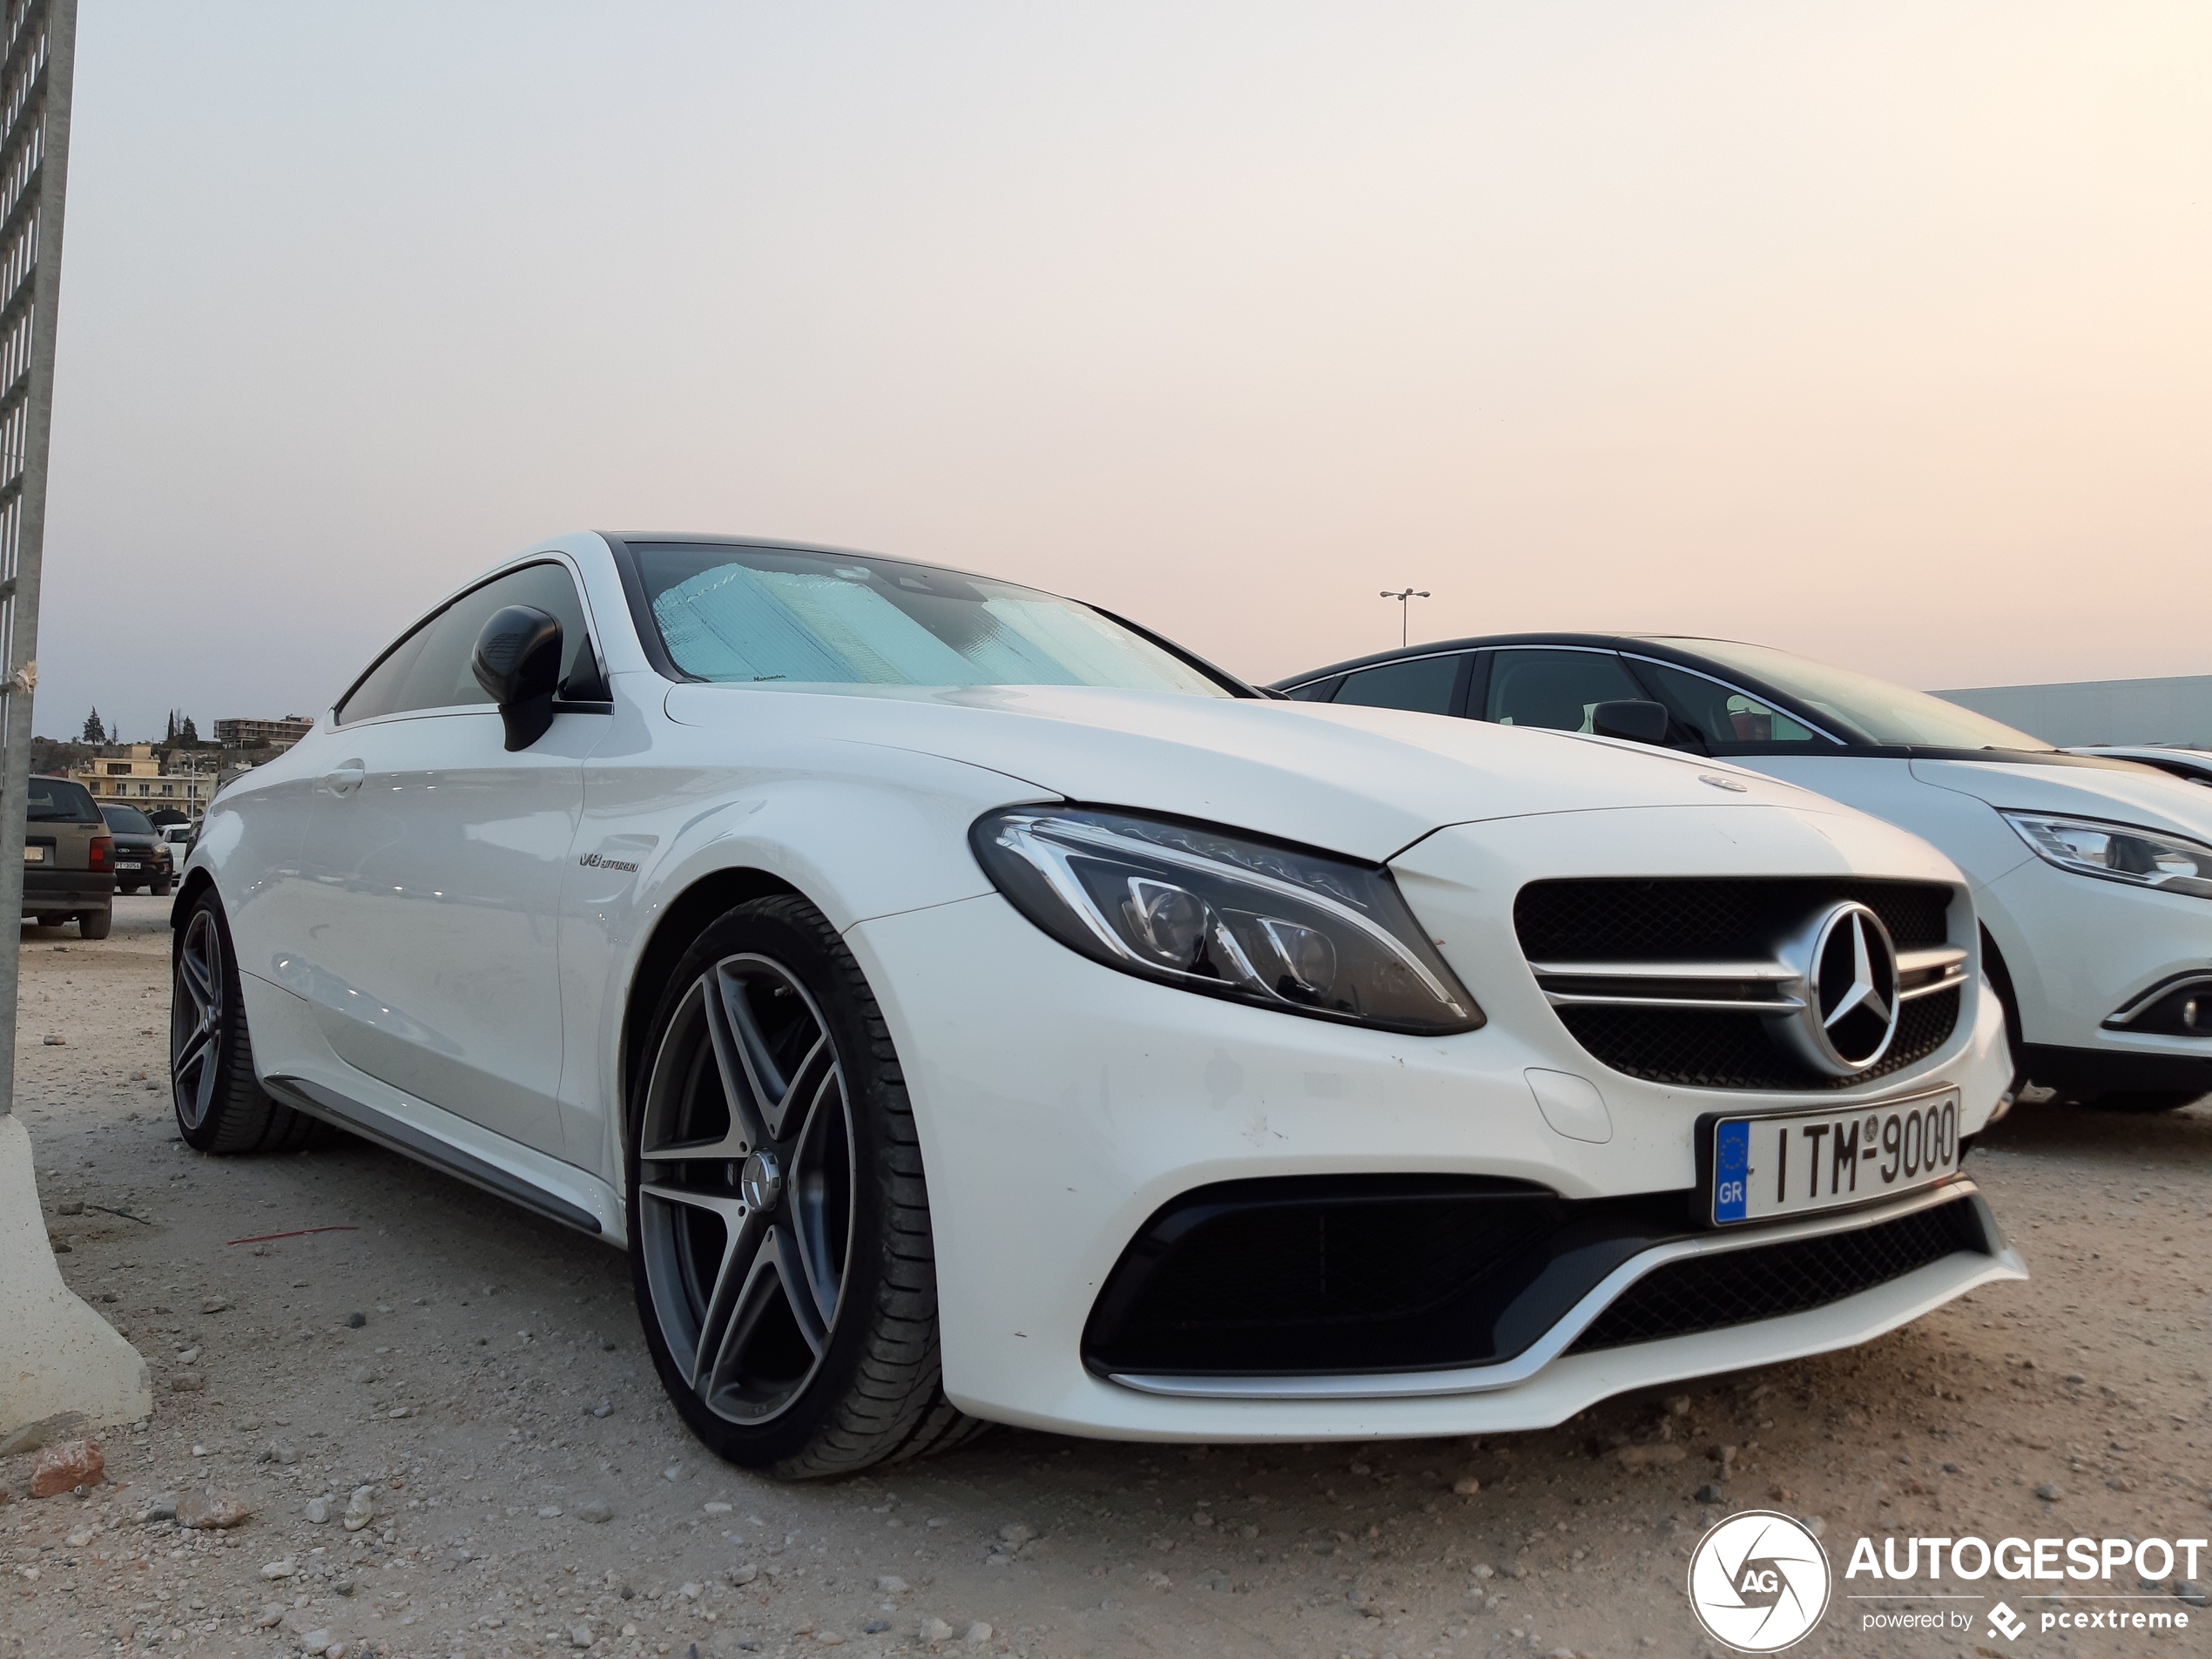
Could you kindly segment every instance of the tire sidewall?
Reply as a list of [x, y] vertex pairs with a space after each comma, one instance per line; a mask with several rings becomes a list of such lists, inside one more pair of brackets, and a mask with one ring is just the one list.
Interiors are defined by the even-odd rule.
[[[664, 988], [625, 1102], [624, 1138], [630, 1265], [647, 1344], [664, 1388], [689, 1428], [719, 1455], [745, 1466], [775, 1468], [803, 1454], [856, 1380], [880, 1305], [889, 1248], [887, 1191], [891, 1177], [883, 1122], [888, 1096], [904, 1090], [894, 1065], [881, 1058], [852, 992], [858, 969], [826, 943], [836, 938], [826, 920], [800, 898], [779, 897], [747, 901], [711, 923], [679, 961]], [[662, 1043], [689, 987], [716, 961], [747, 952], [778, 961], [802, 984], [831, 1032], [849, 1103], [853, 1166], [852, 1234], [844, 1285], [826, 1355], [799, 1398], [772, 1421], [755, 1426], [735, 1425], [712, 1413], [691, 1390], [664, 1339], [645, 1271], [643, 1217], [638, 1195], [644, 1100]]]

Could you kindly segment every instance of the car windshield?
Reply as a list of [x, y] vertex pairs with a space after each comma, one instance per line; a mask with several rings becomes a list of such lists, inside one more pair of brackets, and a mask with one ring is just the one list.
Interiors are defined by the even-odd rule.
[[1085, 605], [1001, 582], [864, 556], [721, 544], [631, 543], [650, 610], [671, 660], [686, 675], [712, 682], [945, 686], [1045, 685], [1098, 686], [1225, 697], [1233, 693], [1163, 648]]
[[35, 776], [30, 779], [26, 799], [26, 818], [30, 822], [98, 824], [103, 822], [88, 792], [80, 785], [66, 779]]
[[2050, 744], [1937, 697], [1770, 648], [1734, 642], [1674, 637], [1660, 641], [1771, 685], [1844, 730], [1837, 734], [1877, 744], [1966, 749], [2051, 751]]
[[138, 810], [128, 806], [111, 805], [101, 806], [100, 811], [111, 831], [131, 834], [153, 835], [155, 832], [151, 821]]

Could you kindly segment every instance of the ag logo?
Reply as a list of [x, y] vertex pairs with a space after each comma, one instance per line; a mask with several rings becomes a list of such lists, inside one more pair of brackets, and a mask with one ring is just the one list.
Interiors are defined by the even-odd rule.
[[1691, 1559], [1687, 1588], [1692, 1608], [1706, 1632], [1717, 1642], [1744, 1652], [1771, 1653], [1794, 1645], [1817, 1627], [1830, 1595], [1831, 1570], [1819, 1541], [1797, 1520], [1774, 1512], [1750, 1511], [1732, 1515], [1716, 1525], [1702, 1538]]

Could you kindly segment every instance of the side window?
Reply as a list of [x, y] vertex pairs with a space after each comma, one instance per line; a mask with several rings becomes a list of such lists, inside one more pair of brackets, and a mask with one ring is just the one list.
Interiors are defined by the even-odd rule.
[[1623, 699], [1645, 699], [1646, 694], [1615, 654], [1602, 651], [1535, 649], [1500, 649], [1494, 653], [1481, 718], [1501, 724], [1586, 732], [1592, 729], [1592, 711], [1597, 703]]
[[1797, 721], [1749, 695], [1701, 675], [1641, 658], [1638, 664], [1680, 721], [1694, 729], [1710, 745], [1740, 744], [1806, 745], [1820, 741], [1817, 734]]
[[395, 647], [358, 685], [339, 711], [341, 725], [400, 711], [489, 704], [490, 699], [476, 682], [469, 664], [474, 644], [485, 622], [496, 612], [511, 604], [531, 605], [554, 616], [563, 626], [563, 683], [570, 682], [582, 661], [587, 679], [596, 687], [598, 678], [596, 662], [585, 659], [590, 648], [582, 604], [567, 569], [550, 563], [526, 566], [465, 594], [425, 622]]
[[1329, 677], [1297, 687], [1285, 694], [1292, 700], [1331, 701], [1333, 694], [1341, 682], [1341, 677]]
[[1339, 705], [1387, 707], [1436, 714], [1450, 714], [1465, 654], [1450, 654], [1389, 663], [1348, 674], [1332, 701]]

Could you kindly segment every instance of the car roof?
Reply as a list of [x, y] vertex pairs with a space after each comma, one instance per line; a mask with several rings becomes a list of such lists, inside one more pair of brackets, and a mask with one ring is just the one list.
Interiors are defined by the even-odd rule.
[[1290, 676], [1271, 683], [1271, 689], [1286, 690], [1336, 675], [1398, 660], [1512, 645], [1564, 645], [1609, 650], [1634, 648], [1663, 657], [1695, 661], [1694, 646], [1702, 643], [1727, 644], [1746, 643], [1713, 637], [1653, 633], [1593, 633], [1544, 631], [1467, 637], [1393, 649]]

